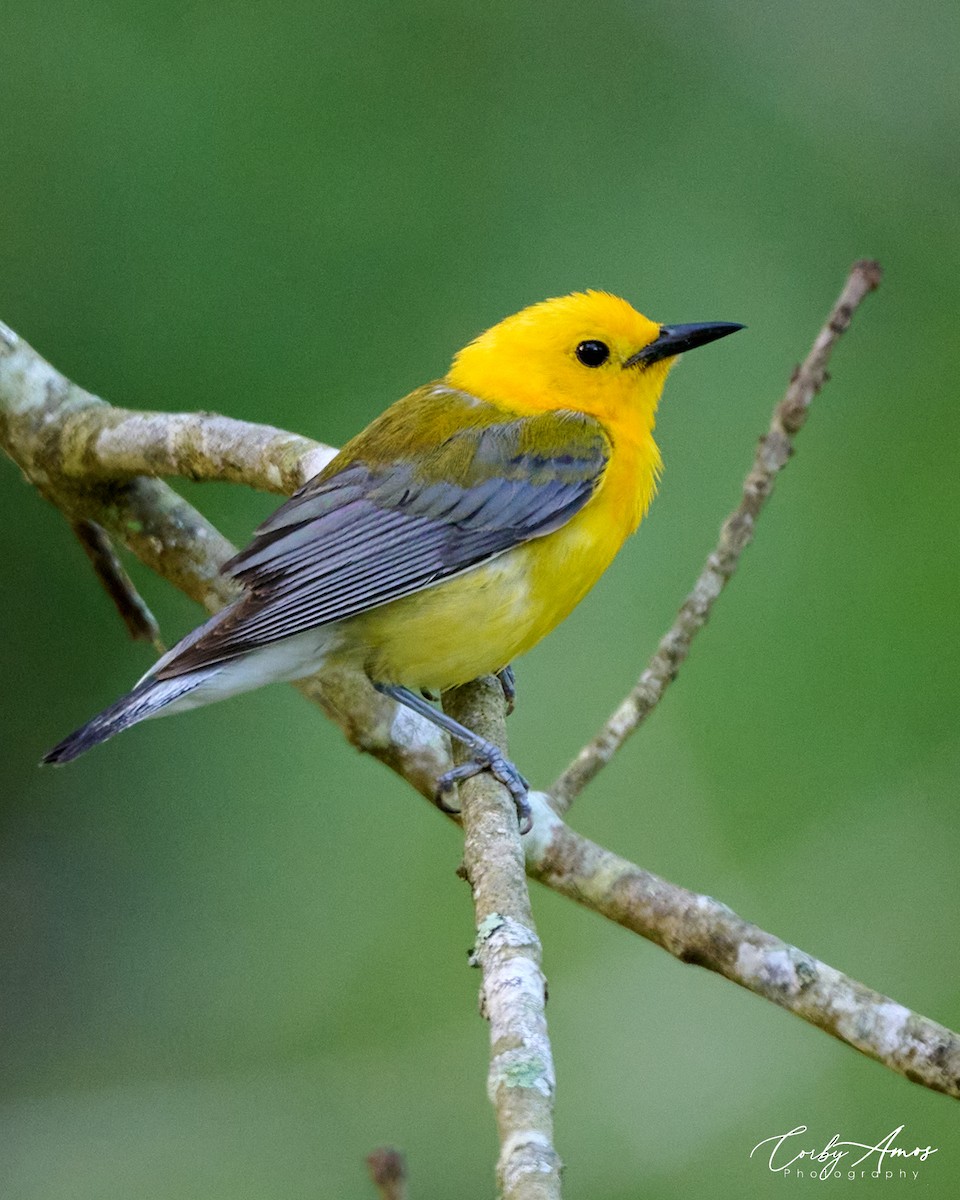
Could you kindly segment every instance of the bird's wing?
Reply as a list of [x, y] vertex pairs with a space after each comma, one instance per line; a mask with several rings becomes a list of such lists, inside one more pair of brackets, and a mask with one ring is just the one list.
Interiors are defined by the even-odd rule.
[[565, 524], [589, 500], [602, 476], [612, 446], [599, 423], [582, 413], [557, 411], [509, 420], [482, 404], [481, 420], [457, 429], [427, 453], [408, 453], [408, 461], [386, 461], [376, 422], [259, 527], [252, 543], [225, 566], [224, 571], [241, 581], [248, 593], [223, 618], [170, 653], [154, 676], [167, 679], [218, 662], [321, 625], [341, 620], [436, 584]]

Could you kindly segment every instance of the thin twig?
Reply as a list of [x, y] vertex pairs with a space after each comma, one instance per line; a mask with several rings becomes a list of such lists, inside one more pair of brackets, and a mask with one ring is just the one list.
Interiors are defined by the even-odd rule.
[[[496, 1113], [501, 1148], [497, 1171], [501, 1200], [559, 1200], [561, 1162], [553, 1146], [553, 1106], [555, 1078], [545, 1013], [546, 983], [541, 970], [542, 948], [533, 921], [516, 810], [509, 792], [485, 771], [460, 785], [461, 817], [464, 830], [464, 872], [472, 888], [476, 922], [475, 961], [482, 970], [481, 1011], [490, 1024], [491, 1054], [487, 1091]], [[444, 709], [469, 728], [506, 751], [506, 716], [503, 689], [495, 677], [486, 678], [443, 694]], [[470, 756], [454, 747], [456, 762]]]
[[380, 1147], [367, 1155], [366, 1162], [371, 1179], [379, 1193], [381, 1200], [405, 1200], [407, 1193], [407, 1170], [404, 1156], [401, 1151], [391, 1147]]
[[158, 623], [142, 598], [119, 559], [106, 532], [95, 521], [81, 518], [72, 523], [73, 531], [90, 562], [99, 581], [115, 606], [132, 639], [151, 642], [159, 654], [163, 652]]
[[705, 625], [716, 600], [738, 566], [742, 554], [753, 538], [755, 523], [773, 489], [776, 478], [793, 453], [793, 441], [804, 423], [809, 406], [827, 379], [827, 365], [835, 343], [849, 325], [852, 315], [865, 296], [879, 285], [882, 273], [878, 263], [864, 259], [854, 264], [839, 297], [803, 364], [795, 370], [785, 395], [775, 409], [768, 432], [760, 440], [754, 461], [744, 483], [741, 502], [722, 525], [716, 548], [710, 554], [702, 571], [639, 680], [593, 739], [586, 744], [549, 790], [555, 811], [563, 815], [583, 789], [611, 759], [658, 704], [669, 684], [675, 679], [696, 634]]
[[909, 1009], [738, 916], [729, 907], [708, 896], [695, 893], [656, 876], [572, 831], [552, 810], [544, 793], [531, 793], [534, 816], [533, 832], [524, 839], [529, 874], [554, 890], [650, 940], [684, 962], [702, 966], [779, 1005], [913, 1082], [960, 1099], [960, 1035]]

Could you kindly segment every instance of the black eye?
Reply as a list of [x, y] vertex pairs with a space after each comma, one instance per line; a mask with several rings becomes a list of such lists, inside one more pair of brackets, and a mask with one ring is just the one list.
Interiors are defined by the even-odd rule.
[[601, 366], [610, 356], [609, 348], [604, 342], [597, 340], [587, 340], [578, 344], [575, 354], [579, 362], [585, 366], [593, 368]]

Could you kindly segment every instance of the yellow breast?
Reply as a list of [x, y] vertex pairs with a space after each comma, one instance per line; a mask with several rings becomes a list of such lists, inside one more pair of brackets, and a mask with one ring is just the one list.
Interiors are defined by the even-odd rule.
[[439, 691], [502, 668], [532, 647], [566, 617], [602, 575], [629, 534], [635, 530], [653, 495], [660, 459], [651, 435], [625, 438], [621, 432], [609, 464], [593, 497], [565, 526], [543, 537], [535, 538], [449, 580], [345, 621], [345, 649], [362, 655], [362, 666], [374, 680]]

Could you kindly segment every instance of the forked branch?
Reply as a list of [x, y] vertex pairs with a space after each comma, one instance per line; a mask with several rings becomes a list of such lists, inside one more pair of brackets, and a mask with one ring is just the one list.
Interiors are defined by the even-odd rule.
[[[206, 414], [137, 414], [115, 409], [71, 384], [14, 334], [0, 325], [0, 442], [29, 480], [74, 523], [90, 521], [212, 612], [233, 597], [230, 585], [217, 571], [233, 549], [201, 515], [153, 475], [166, 473], [232, 481], [288, 492], [321, 467], [332, 451], [305, 438]], [[588, 841], [561, 823], [540, 799], [533, 833], [523, 840], [529, 875], [665, 947], [684, 961], [696, 961], [779, 1004], [918, 1083], [954, 1096], [960, 1095], [960, 1041], [955, 1033], [910, 1011], [735, 916], [725, 906], [660, 880]], [[752, 537], [756, 519], [789, 454], [810, 402], [825, 381], [828, 356], [860, 301], [880, 282], [876, 263], [857, 263], [804, 364], [797, 371], [761, 443], [740, 504], [723, 527], [718, 545], [633, 692], [555, 785], [551, 801], [563, 810], [657, 704]], [[337, 721], [354, 744], [381, 759], [423, 794], [432, 797], [437, 776], [452, 765], [446, 739], [427, 724], [377, 695], [361, 677], [327, 676], [297, 685]]]

